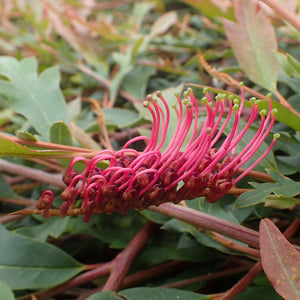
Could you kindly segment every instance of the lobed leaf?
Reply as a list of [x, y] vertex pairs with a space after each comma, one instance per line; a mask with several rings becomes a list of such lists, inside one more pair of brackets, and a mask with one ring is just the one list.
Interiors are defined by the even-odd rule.
[[57, 67], [51, 67], [45, 70], [38, 77], [37, 70], [37, 60], [32, 57], [17, 61], [15, 58], [3, 56], [0, 59], [0, 73], [6, 80], [0, 80], [0, 93], [6, 96], [9, 105], [14, 111], [26, 117], [35, 130], [45, 138], [49, 140], [49, 130], [52, 124], [57, 121], [65, 121], [68, 125], [69, 119], [66, 104], [61, 91], [59, 87], [60, 77], [59, 71]]
[[[234, 205], [235, 208], [247, 207], [253, 205], [263, 202], [272, 192], [277, 196], [277, 201], [273, 204], [276, 204], [276, 207], [280, 207], [287, 208], [288, 203], [290, 203], [292, 207], [295, 203], [294, 201], [290, 201], [292, 197], [298, 195], [300, 192], [300, 184], [286, 177], [282, 176], [274, 171], [269, 169], [270, 176], [277, 182], [273, 183], [259, 183], [253, 182], [249, 183], [257, 190], [245, 192], [238, 197]], [[268, 201], [269, 207], [273, 202]], [[280, 205], [279, 201], [285, 202]]]
[[268, 219], [263, 219], [260, 223], [260, 249], [263, 268], [269, 280], [276, 291], [285, 299], [289, 300], [300, 299], [300, 254], [288, 241], [273, 223]]

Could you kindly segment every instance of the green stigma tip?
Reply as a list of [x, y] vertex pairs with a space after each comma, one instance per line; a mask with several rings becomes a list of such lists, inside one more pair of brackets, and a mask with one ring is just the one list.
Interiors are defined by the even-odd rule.
[[204, 88], [203, 91], [204, 94], [207, 94], [208, 92], [208, 88]]
[[271, 113], [273, 114], [277, 114], [278, 113], [278, 109], [274, 108], [275, 109], [272, 109]]
[[215, 97], [215, 100], [218, 101], [221, 99], [221, 94], [217, 94]]
[[280, 134], [279, 133], [275, 133], [273, 136], [273, 138], [277, 140], [278, 139], [280, 138]]
[[237, 104], [237, 103], [233, 105], [233, 109], [234, 111], [238, 111], [239, 107], [240, 107], [239, 104]]
[[268, 93], [266, 96], [267, 98], [271, 98], [272, 97], [272, 93]]
[[242, 87], [244, 84], [245, 83], [241, 81], [240, 83], [239, 81], [239, 87]]
[[202, 104], [206, 104], [208, 100], [207, 101], [207, 97], [203, 97], [201, 100]]
[[235, 104], [239, 104], [240, 102], [240, 100], [236, 98], [233, 100], [234, 105]]
[[255, 105], [259, 105], [261, 101], [262, 100], [257, 99], [256, 101], [255, 99]]
[[188, 93], [193, 93], [193, 90], [190, 86], [187, 90]]
[[262, 117], [263, 117], [267, 115], [267, 110], [263, 109], [259, 112]]
[[174, 95], [176, 96], [174, 97], [179, 97], [180, 95], [179, 91], [178, 93], [177, 91]]
[[227, 100], [231, 100], [229, 101], [233, 100], [234, 96], [235, 95], [230, 94], [227, 98], [229, 99]]
[[183, 94], [183, 95], [186, 99], [187, 97], [188, 99], [189, 93], [188, 91], [184, 91]]

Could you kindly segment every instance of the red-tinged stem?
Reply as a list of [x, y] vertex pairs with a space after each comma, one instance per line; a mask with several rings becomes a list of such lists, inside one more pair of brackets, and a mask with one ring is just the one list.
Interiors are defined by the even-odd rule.
[[259, 249], [259, 236], [258, 232], [237, 224], [232, 223], [201, 212], [196, 210], [181, 206], [170, 203], [165, 203], [158, 207], [154, 206], [150, 206], [148, 209], [162, 214], [167, 216], [176, 218], [191, 224], [193, 224], [215, 232], [226, 235], [226, 236], [243, 242], [255, 248]]
[[224, 237], [220, 234], [213, 232], [210, 233], [212, 234], [209, 234], [210, 237], [221, 244], [227, 248], [235, 250], [251, 256], [256, 258], [260, 258], [260, 255], [259, 250], [236, 243], [231, 240]]
[[218, 299], [223, 300], [230, 300], [235, 299], [233, 298], [244, 290], [248, 288], [248, 287], [257, 276], [258, 275], [260, 274], [262, 270], [262, 266], [261, 262], [257, 263], [256, 263], [252, 269], [235, 285], [220, 298]]
[[263, 2], [275, 11], [280, 17], [286, 21], [296, 29], [299, 31], [300, 31], [300, 22], [298, 18], [283, 8], [277, 1], [271, 0], [260, 0]]
[[109, 262], [104, 264], [99, 267], [81, 274], [65, 283], [61, 285], [45, 290], [32, 294], [17, 298], [17, 300], [26, 300], [37, 299], [41, 300], [44, 299], [48, 299], [52, 296], [58, 294], [74, 287], [79, 286], [100, 277], [105, 276], [110, 273], [111, 266], [112, 262]]
[[211, 273], [204, 275], [191, 278], [163, 285], [160, 287], [169, 288], [180, 288], [188, 286], [203, 281], [211, 280], [213, 279], [225, 277], [231, 275], [245, 272], [249, 270], [249, 266], [241, 266], [231, 269], [227, 269], [222, 271]]
[[[234, 299], [234, 297], [246, 289], [252, 282], [261, 272], [263, 270], [262, 263], [258, 262], [247, 274], [228, 291], [219, 299], [222, 300], [229, 300]], [[300, 225], [300, 221], [299, 219], [295, 219], [290, 225], [284, 233], [284, 236], [288, 239], [290, 239], [298, 230]]]
[[[182, 270], [191, 264], [193, 264], [186, 261], [169, 261], [171, 262], [164, 263], [158, 266], [153, 267], [149, 269], [132, 274], [124, 278], [120, 287], [121, 290], [144, 283], [144, 282], [148, 282], [152, 279], [156, 279], [165, 275], [170, 274], [178, 270]], [[102, 291], [102, 286], [90, 290], [86, 293], [81, 294], [76, 300], [82, 300], [86, 299], [93, 294]]]
[[7, 173], [20, 175], [21, 174], [29, 178], [46, 183], [55, 185], [64, 188], [65, 186], [61, 179], [61, 174], [57, 175], [49, 174], [49, 173], [34, 169], [24, 166], [11, 163], [3, 159], [0, 159], [0, 171], [3, 172]]
[[136, 257], [140, 252], [146, 243], [153, 232], [157, 227], [157, 225], [151, 222], [147, 222], [131, 241], [127, 247], [119, 254], [117, 256], [113, 261], [111, 267], [111, 273], [109, 277], [102, 290], [103, 291], [116, 291], [118, 290], [132, 263]]
[[38, 299], [47, 299], [52, 296], [58, 294], [74, 287], [79, 286], [100, 277], [110, 274], [109, 278], [103, 288], [103, 290], [118, 290], [120, 286], [122, 281], [126, 274], [133, 261], [142, 249], [152, 233], [157, 227], [157, 225], [151, 222], [147, 222], [131, 241], [125, 249], [114, 258], [111, 262], [105, 263], [94, 269], [90, 270], [90, 266], [87, 266], [87, 272], [83, 273], [63, 284], [37, 293], [18, 298], [16, 300], [28, 300], [32, 299], [32, 295]]

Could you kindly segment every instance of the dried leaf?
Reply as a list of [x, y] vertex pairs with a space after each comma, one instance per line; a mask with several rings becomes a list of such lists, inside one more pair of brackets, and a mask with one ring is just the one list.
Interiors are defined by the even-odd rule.
[[287, 240], [272, 222], [268, 219], [263, 219], [260, 224], [260, 249], [263, 268], [269, 280], [274, 288], [284, 299], [291, 300], [300, 299], [300, 254]]

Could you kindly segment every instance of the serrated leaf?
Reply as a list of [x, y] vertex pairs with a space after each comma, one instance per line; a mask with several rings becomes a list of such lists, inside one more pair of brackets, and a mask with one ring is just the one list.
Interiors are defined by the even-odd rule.
[[300, 254], [288, 241], [273, 223], [268, 219], [263, 219], [260, 223], [260, 250], [262, 263], [264, 271], [275, 290], [285, 299], [289, 300], [300, 299]]
[[0, 237], [1, 241], [0, 254], [0, 279], [7, 284], [13, 289], [17, 290], [24, 289], [35, 289], [48, 288], [62, 283], [68, 280], [83, 270], [83, 266], [67, 254], [55, 246], [37, 241], [31, 239], [8, 231], [0, 224]]
[[44, 150], [34, 150], [21, 145], [17, 143], [2, 137], [0, 137], [0, 157], [9, 156], [19, 157], [26, 158], [45, 158], [43, 159], [52, 158], [70, 158], [74, 157], [74, 153], [69, 151]]
[[58, 121], [58, 122], [53, 123], [50, 128], [50, 142], [53, 143], [57, 144], [73, 146], [73, 142], [71, 132], [69, 128], [66, 124], [66, 123], [62, 121]]
[[275, 93], [278, 73], [278, 62], [274, 53], [273, 52], [277, 50], [277, 43], [274, 29], [269, 20], [264, 14], [262, 10], [258, 7], [256, 1], [250, 0], [242, 0], [236, 1], [235, 14], [237, 22], [233, 22], [225, 19], [223, 19], [223, 23], [226, 34], [230, 41], [234, 53], [241, 67], [251, 80], [261, 86]]
[[57, 121], [64, 121], [69, 124], [69, 119], [66, 104], [59, 86], [60, 76], [59, 71], [57, 67], [52, 67], [45, 70], [38, 77], [37, 68], [37, 60], [34, 58], [28, 58], [18, 61], [12, 57], [1, 56], [0, 59], [0, 74], [8, 80], [0, 80], [0, 93], [6, 97], [11, 108], [16, 112], [25, 116], [34, 128], [44, 137], [48, 140], [50, 126]]

